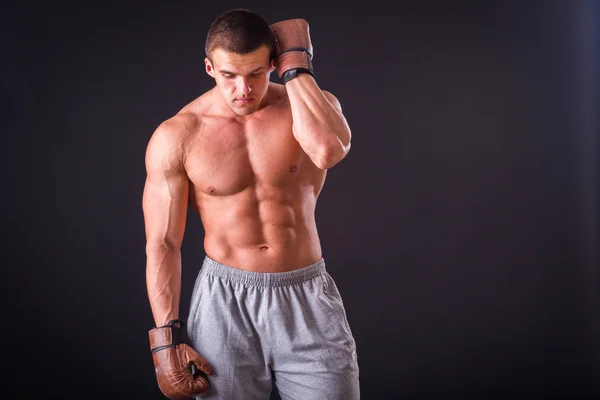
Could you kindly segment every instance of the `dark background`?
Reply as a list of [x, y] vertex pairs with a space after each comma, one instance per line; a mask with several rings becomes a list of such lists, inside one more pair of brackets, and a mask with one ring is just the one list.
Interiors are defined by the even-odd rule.
[[[478, 398], [590, 398], [600, 387], [600, 277], [598, 263], [598, 155], [597, 120], [599, 8], [596, 1], [414, 1], [385, 6], [380, 0], [362, 3], [202, 2], [30, 2], [2, 6], [0, 32], [2, 39], [2, 192], [4, 239], [2, 255], [4, 388], [14, 387], [23, 399], [54, 394], [70, 399], [161, 399], [149, 353], [147, 332], [153, 324], [145, 289], [145, 247], [141, 197], [145, 174], [143, 158], [147, 141], [157, 125], [213, 85], [203, 69], [203, 43], [209, 25], [222, 11], [241, 6], [260, 13], [270, 23], [299, 16], [310, 21], [317, 83], [339, 97], [354, 135], [350, 155], [330, 171], [316, 211], [327, 267], [339, 286], [358, 346], [363, 399]], [[190, 213], [183, 251], [184, 278], [181, 313], [187, 316], [188, 298], [203, 257], [201, 223]]]

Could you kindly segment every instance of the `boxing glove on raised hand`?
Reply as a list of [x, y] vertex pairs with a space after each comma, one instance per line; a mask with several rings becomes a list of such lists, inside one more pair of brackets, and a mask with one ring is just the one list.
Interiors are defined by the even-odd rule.
[[214, 372], [206, 360], [192, 348], [182, 342], [182, 332], [183, 322], [178, 320], [171, 320], [167, 325], [151, 329], [149, 333], [150, 347], [155, 369], [158, 385], [163, 394], [172, 400], [187, 400], [209, 389], [209, 381], [202, 375], [197, 375], [195, 369], [210, 375]]
[[314, 76], [313, 65], [312, 67], [313, 49], [309, 32], [309, 26], [306, 20], [302, 19], [289, 19], [275, 23], [270, 26], [275, 38], [276, 48], [276, 54], [275, 65], [278, 76], [283, 80], [284, 84], [301, 73], [308, 73]]

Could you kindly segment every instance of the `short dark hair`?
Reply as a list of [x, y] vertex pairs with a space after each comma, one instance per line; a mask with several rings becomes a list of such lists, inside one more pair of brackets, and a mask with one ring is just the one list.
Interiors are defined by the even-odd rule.
[[217, 17], [210, 27], [206, 38], [205, 49], [206, 56], [210, 58], [210, 53], [215, 49], [219, 48], [227, 52], [238, 54], [246, 54], [252, 52], [265, 45], [269, 48], [271, 61], [275, 55], [275, 39], [272, 31], [269, 25], [262, 17], [247, 9], [238, 8], [226, 12]]

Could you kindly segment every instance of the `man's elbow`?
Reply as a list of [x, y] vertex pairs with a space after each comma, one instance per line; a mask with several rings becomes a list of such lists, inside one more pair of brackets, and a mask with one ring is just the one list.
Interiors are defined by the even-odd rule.
[[320, 169], [325, 170], [331, 168], [345, 158], [349, 151], [351, 146], [350, 142], [347, 143], [347, 145], [343, 145], [338, 139], [334, 143], [321, 146], [320, 150], [318, 155], [314, 161], [315, 165]]

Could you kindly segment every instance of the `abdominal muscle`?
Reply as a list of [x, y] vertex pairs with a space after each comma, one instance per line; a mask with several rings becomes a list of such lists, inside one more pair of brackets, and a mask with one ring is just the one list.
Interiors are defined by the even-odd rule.
[[195, 194], [205, 233], [204, 245], [207, 256], [220, 263], [237, 268], [255, 272], [284, 272], [307, 266], [319, 260], [322, 255], [314, 217], [316, 200], [313, 186], [277, 187], [257, 184], [248, 187], [236, 194], [225, 196], [214, 196], [203, 193]]

